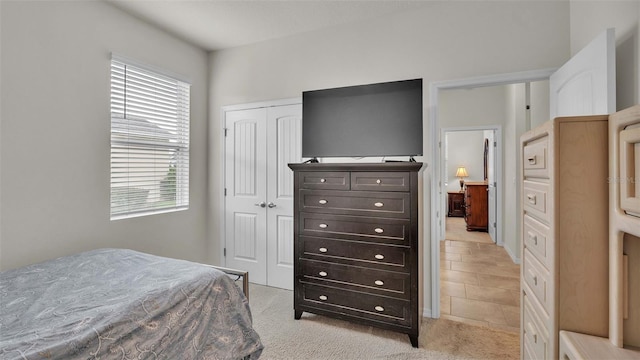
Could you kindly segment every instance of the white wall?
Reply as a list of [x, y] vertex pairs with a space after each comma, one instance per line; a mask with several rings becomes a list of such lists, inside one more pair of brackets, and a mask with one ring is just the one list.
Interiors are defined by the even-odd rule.
[[571, 36], [571, 54], [577, 53], [594, 38], [608, 28], [615, 28], [616, 34], [616, 83], [617, 111], [640, 103], [640, 1], [592, 1], [570, 0]]
[[[102, 247], [124, 247], [156, 254], [205, 262], [207, 250], [206, 224], [207, 162], [207, 53], [142, 22], [102, 1], [80, 2], [38, 1], [11, 2], [1, 1], [1, 63], [1, 171], [0, 268], [7, 269], [79, 251]], [[190, 209], [186, 211], [110, 222], [110, 55], [111, 51], [189, 78], [192, 82], [191, 95], [191, 181]]]
[[[424, 136], [425, 156], [417, 160], [429, 161], [431, 155], [429, 137], [429, 82], [465, 78], [483, 75], [541, 69], [560, 66], [569, 56], [569, 4], [564, 2], [505, 1], [501, 2], [431, 2], [424, 9], [368, 21], [212, 53], [210, 57], [210, 189], [222, 188], [221, 138], [221, 106], [227, 105], [300, 96], [302, 91], [330, 87], [414, 78], [424, 78]], [[425, 171], [423, 224], [424, 228], [425, 290], [425, 309], [431, 309], [430, 280], [430, 208], [431, 167]], [[210, 227], [213, 235], [219, 231], [221, 206], [220, 191], [212, 191], [210, 201]], [[217, 259], [220, 254], [214, 247], [211, 256]], [[441, 122], [441, 127], [453, 127], [449, 123]]]
[[483, 131], [478, 130], [476, 131], [454, 131], [446, 133], [446, 149], [448, 153], [447, 161], [447, 182], [446, 191], [460, 191], [460, 187], [459, 178], [455, 177], [456, 171], [459, 166], [464, 166], [470, 176], [463, 179], [466, 181], [483, 181], [484, 173], [484, 158], [483, 154], [484, 144], [484, 136]]

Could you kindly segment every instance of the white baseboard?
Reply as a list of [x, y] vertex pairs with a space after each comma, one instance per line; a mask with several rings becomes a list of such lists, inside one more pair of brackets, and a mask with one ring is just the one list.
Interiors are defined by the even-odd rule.
[[520, 265], [521, 263], [521, 259], [517, 256], [515, 255], [509, 247], [503, 246], [503, 247], [507, 253], [511, 258], [514, 263]]

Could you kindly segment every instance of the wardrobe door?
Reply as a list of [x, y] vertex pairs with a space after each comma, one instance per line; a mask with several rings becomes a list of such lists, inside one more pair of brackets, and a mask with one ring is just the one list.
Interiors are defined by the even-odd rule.
[[286, 164], [301, 162], [301, 131], [302, 111], [301, 104], [253, 108], [225, 112], [225, 191], [225, 266], [249, 272], [249, 280], [254, 283], [289, 289], [293, 289], [293, 173]]
[[249, 280], [254, 283], [266, 285], [267, 281], [266, 263], [267, 255], [267, 214], [266, 210], [267, 188], [267, 154], [266, 150], [267, 138], [266, 108], [259, 108], [226, 112], [225, 117], [226, 136], [225, 141], [225, 253], [226, 267], [242, 270], [249, 272]]
[[293, 272], [293, 240], [294, 229], [293, 220], [293, 172], [287, 165], [291, 163], [300, 163], [302, 159], [301, 139], [302, 135], [302, 109], [300, 105], [269, 107], [267, 115], [267, 239], [267, 285], [282, 288], [293, 290], [294, 277]]

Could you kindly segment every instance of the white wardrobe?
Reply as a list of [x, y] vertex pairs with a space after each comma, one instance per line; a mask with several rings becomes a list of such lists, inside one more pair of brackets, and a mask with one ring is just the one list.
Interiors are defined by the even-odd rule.
[[293, 290], [293, 174], [286, 164], [301, 162], [301, 135], [302, 107], [299, 99], [269, 103], [238, 105], [223, 108], [225, 141], [224, 149], [225, 175], [224, 204], [225, 266], [249, 272], [249, 280], [254, 283]]

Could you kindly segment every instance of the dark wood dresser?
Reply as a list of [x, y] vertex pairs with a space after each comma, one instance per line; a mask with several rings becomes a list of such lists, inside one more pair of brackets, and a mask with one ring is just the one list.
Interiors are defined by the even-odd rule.
[[408, 334], [413, 347], [418, 347], [418, 338], [423, 309], [422, 288], [422, 247], [418, 229], [418, 181], [423, 163], [409, 162], [387, 163], [288, 164], [294, 172], [294, 317], [299, 320], [304, 311], [401, 332]]
[[448, 192], [448, 212], [447, 217], [464, 217], [465, 215], [464, 192]]
[[464, 199], [465, 205], [465, 221], [467, 230], [473, 230], [488, 231], [488, 186], [486, 182], [465, 182], [465, 195]]

